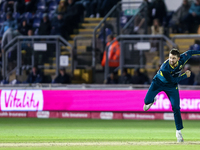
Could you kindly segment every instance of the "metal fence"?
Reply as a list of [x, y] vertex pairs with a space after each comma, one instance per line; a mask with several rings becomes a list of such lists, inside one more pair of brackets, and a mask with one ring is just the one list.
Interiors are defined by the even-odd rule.
[[[147, 67], [151, 68], [155, 68], [154, 64], [152, 63], [148, 65], [146, 64], [148, 63], [143, 60], [147, 58], [148, 58], [150, 54], [154, 53], [154, 56], [158, 56], [160, 64], [161, 63], [163, 63], [165, 59], [163, 58], [165, 57], [164, 52], [164, 46], [167, 46], [169, 49], [176, 46], [177, 45], [173, 42], [167, 37], [163, 35], [120, 35], [116, 37], [116, 39], [111, 42], [109, 46], [106, 47], [106, 62], [104, 75], [104, 79], [106, 80], [110, 71], [109, 72], [108, 57], [108, 51], [109, 47], [114, 41], [118, 40], [120, 43], [120, 63], [119, 67], [116, 68], [115, 71], [119, 69], [122, 71], [124, 67], [125, 68], [147, 68]], [[157, 48], [156, 50], [151, 52], [152, 44], [151, 46], [152, 43], [156, 44]], [[144, 54], [146, 51], [147, 55], [145, 56]], [[139, 44], [140, 46], [137, 45]]]
[[[142, 85], [124, 84], [104, 84], [17, 84], [13, 85], [9, 84], [4, 84], [6, 85], [0, 85], [0, 88], [3, 90], [9, 90], [13, 89], [24, 90], [28, 89], [30, 90], [34, 89], [51, 90], [71, 90], [75, 89], [82, 90], [94, 90], [98, 89], [103, 90], [129, 90], [144, 89], [148, 89], [150, 85]], [[179, 89], [197, 90], [199, 90], [200, 88], [200, 86], [194, 86], [179, 85]]]
[[[71, 44], [70, 44], [64, 39], [60, 36], [20, 36], [16, 37], [11, 41], [4, 47], [4, 51], [2, 55], [2, 75], [5, 79], [9, 77], [9, 76], [12, 72], [16, 72], [16, 75], [20, 75], [23, 68], [26, 67], [30, 68], [37, 64], [39, 68], [46, 69], [55, 69], [55, 74], [58, 75], [59, 69], [61, 66], [60, 64], [61, 49], [66, 52], [68, 52], [63, 55], [67, 55], [70, 58], [68, 64], [69, 62], [69, 65], [64, 67], [70, 70], [70, 74], [73, 75], [73, 53]], [[47, 64], [49, 65], [45, 65], [45, 63]]]
[[[120, 2], [111, 9], [104, 18], [99, 24], [99, 25], [95, 27], [93, 34], [93, 58], [98, 51], [98, 50], [103, 51], [106, 45], [106, 39], [107, 35], [111, 34], [115, 35], [119, 36], [118, 35], [122, 34], [122, 31], [127, 34], [131, 34], [132, 33], [132, 29], [134, 29], [134, 25], [133, 25], [135, 20], [134, 20], [136, 16], [139, 16], [140, 12], [144, 10], [144, 6], [141, 6], [140, 8], [141, 2], [141, 1], [130, 1], [128, 2]], [[96, 61], [94, 58], [93, 61], [92, 66], [95, 67]]]

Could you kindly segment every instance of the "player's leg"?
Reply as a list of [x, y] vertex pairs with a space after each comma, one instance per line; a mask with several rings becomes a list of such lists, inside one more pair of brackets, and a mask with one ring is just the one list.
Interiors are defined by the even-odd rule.
[[175, 123], [177, 131], [176, 132], [177, 142], [183, 142], [183, 138], [181, 133], [181, 129], [183, 129], [183, 125], [181, 116], [180, 107], [180, 99], [179, 94], [178, 87], [173, 87], [175, 88], [167, 88], [169, 89], [165, 91], [169, 98], [172, 106], [172, 111], [173, 109]]
[[143, 107], [144, 111], [147, 111], [153, 104], [156, 100], [156, 95], [161, 91], [162, 91], [161, 87], [158, 85], [153, 81], [151, 84], [151, 85], [146, 95], [144, 102], [145, 103]]

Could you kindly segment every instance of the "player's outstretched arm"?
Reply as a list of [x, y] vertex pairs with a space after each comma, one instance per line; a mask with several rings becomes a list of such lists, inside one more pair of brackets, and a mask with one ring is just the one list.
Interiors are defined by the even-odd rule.
[[191, 58], [189, 57], [196, 55], [200, 55], [200, 50], [189, 50], [187, 51], [182, 54], [181, 55], [182, 58], [186, 60], [185, 61], [189, 59]]
[[187, 78], [187, 74], [185, 73], [178, 77], [174, 77], [167, 71], [162, 71], [162, 73], [166, 80], [171, 83], [177, 83], [182, 80], [186, 78]]

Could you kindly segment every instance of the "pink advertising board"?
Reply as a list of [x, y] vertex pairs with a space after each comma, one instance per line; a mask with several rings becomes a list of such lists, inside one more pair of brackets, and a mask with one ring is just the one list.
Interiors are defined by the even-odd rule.
[[[1, 90], [0, 93], [1, 94], [0, 99], [0, 111], [130, 111], [143, 112], [143, 108], [144, 100], [147, 90]], [[180, 90], [180, 96], [181, 102], [180, 104], [182, 112], [200, 112], [200, 90]], [[155, 104], [151, 108], [148, 112], [168, 112], [172, 111], [170, 102], [168, 98], [164, 92], [162, 92], [157, 95], [157, 100]]]

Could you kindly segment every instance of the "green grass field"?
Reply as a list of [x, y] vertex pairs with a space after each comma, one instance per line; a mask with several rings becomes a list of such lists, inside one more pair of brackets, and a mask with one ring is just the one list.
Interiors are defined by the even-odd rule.
[[157, 149], [162, 150], [187, 150], [185, 149], [194, 150], [200, 150], [200, 121], [184, 121], [184, 127], [185, 127], [182, 131], [184, 138], [185, 142], [180, 144], [176, 143], [175, 128], [174, 121], [168, 121], [158, 120], [154, 121], [140, 120], [99, 120], [71, 119], [48, 119], [26, 118], [0, 118], [0, 149], [11, 150], [20, 150], [24, 149], [29, 150], [33, 149], [42, 150], [48, 149], [49, 150], [88, 150], [99, 149], [108, 150], [112, 149], [117, 150], [128, 150], [132, 149], [137, 150], [145, 150], [143, 149], [153, 150]]

